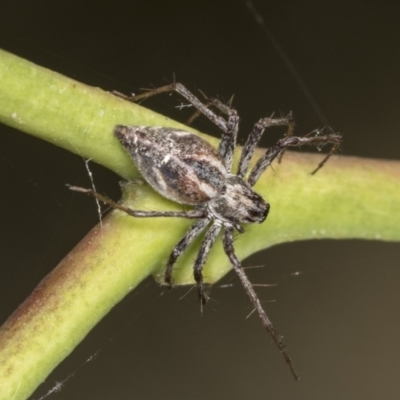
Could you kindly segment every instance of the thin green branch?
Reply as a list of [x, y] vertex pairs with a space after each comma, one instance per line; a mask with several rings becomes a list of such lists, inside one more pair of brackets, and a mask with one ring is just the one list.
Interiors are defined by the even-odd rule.
[[[169, 252], [190, 225], [191, 221], [156, 218], [145, 220], [132, 218], [116, 210], [103, 220], [102, 226], [96, 226], [37, 288], [0, 329], [0, 399], [26, 399], [59, 362], [63, 360], [107, 312], [149, 274], [158, 275]], [[321, 159], [321, 155], [298, 153], [287, 153], [282, 164], [276, 164], [263, 175], [255, 189], [271, 203], [271, 212], [265, 224], [248, 226], [245, 234], [236, 238], [235, 247], [240, 260], [261, 249], [283, 242], [319, 238], [358, 238], [400, 241], [400, 162], [336, 156], [314, 177], [309, 174]], [[99, 89], [82, 84], [0, 50], [0, 121], [102, 164], [126, 179], [139, 177], [135, 167], [112, 134], [113, 127], [117, 124], [181, 127], [182, 125], [137, 105], [128, 103]], [[124, 193], [124, 203], [134, 209], [177, 210], [177, 205], [162, 198], [144, 184], [133, 184]], [[204, 270], [205, 279], [212, 284], [228, 271], [230, 266], [218, 242]], [[189, 283], [193, 281], [190, 265], [197, 248], [195, 244], [179, 261], [174, 277], [177, 284]]]

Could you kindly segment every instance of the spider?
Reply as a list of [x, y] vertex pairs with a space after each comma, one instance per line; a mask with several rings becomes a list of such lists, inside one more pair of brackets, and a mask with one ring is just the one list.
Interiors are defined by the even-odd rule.
[[[262, 197], [253, 190], [254, 185], [265, 170], [286, 148], [296, 146], [333, 144], [332, 149], [312, 173], [316, 173], [338, 147], [342, 138], [339, 134], [318, 135], [302, 137], [292, 136], [294, 122], [291, 116], [279, 118], [262, 118], [256, 123], [243, 148], [236, 174], [231, 171], [238, 130], [239, 117], [236, 110], [216, 99], [207, 99], [207, 104], [203, 103], [180, 83], [174, 83], [139, 95], [130, 97], [117, 92], [115, 94], [129, 101], [138, 101], [163, 92], [175, 91], [185, 98], [197, 111], [205, 116], [221, 129], [222, 137], [217, 150], [201, 138], [189, 132], [172, 128], [139, 126], [115, 126], [114, 134], [132, 158], [145, 180], [161, 195], [178, 203], [193, 206], [191, 211], [143, 211], [133, 210], [116, 203], [92, 190], [74, 187], [71, 188], [94, 196], [100, 200], [135, 217], [175, 217], [197, 219], [173, 249], [166, 264], [165, 275], [165, 283], [172, 287], [172, 271], [177, 259], [194, 240], [205, 230], [205, 235], [194, 263], [194, 275], [201, 304], [206, 303], [208, 296], [203, 279], [202, 270], [211, 249], [221, 231], [223, 248], [263, 324], [281, 352], [295, 379], [299, 379], [285, 345], [266, 314], [254, 289], [235, 254], [233, 243], [234, 232], [245, 233], [242, 224], [261, 223], [267, 218], [270, 206]], [[287, 126], [287, 135], [269, 148], [248, 173], [250, 160], [265, 129], [274, 126]], [[218, 115], [208, 107], [214, 106], [225, 117]]]

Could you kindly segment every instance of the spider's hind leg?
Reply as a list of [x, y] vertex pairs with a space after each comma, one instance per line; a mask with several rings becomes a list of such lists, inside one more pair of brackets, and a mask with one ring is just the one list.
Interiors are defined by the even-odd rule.
[[124, 99], [128, 101], [135, 102], [146, 99], [155, 95], [163, 93], [175, 91], [183, 97], [198, 110], [204, 115], [208, 118], [224, 132], [227, 130], [227, 123], [225, 119], [217, 115], [204, 104], [182, 84], [175, 81], [174, 83], [154, 89], [145, 92], [138, 95], [131, 96], [127, 96], [117, 91], [111, 92], [115, 95]]
[[[233, 95], [228, 102], [228, 106], [218, 100], [212, 98], [210, 99], [201, 91], [200, 91], [206, 101], [204, 104], [207, 108], [214, 106], [228, 116], [229, 116], [229, 110], [233, 109], [232, 108], [231, 106], [233, 99]], [[187, 125], [191, 125], [201, 114], [202, 113], [198, 110], [197, 110], [186, 120], [185, 124]], [[223, 109], [216, 104], [215, 105], [216, 102], [222, 104]]]

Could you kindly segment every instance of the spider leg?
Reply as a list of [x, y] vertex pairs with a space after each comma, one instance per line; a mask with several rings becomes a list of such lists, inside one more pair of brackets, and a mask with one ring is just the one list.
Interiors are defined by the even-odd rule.
[[[201, 114], [202, 113], [198, 110], [197, 110], [186, 120], [185, 124], [187, 125], [191, 125]], [[203, 104], [208, 108], [213, 104], [204, 93], [200, 91], [203, 95], [207, 102]], [[232, 103], [233, 99], [233, 96], [232, 96], [228, 103], [230, 105], [227, 107], [230, 107]]]
[[[288, 128], [286, 132], [285, 137], [289, 137], [293, 136], [293, 133], [295, 125], [293, 118], [292, 121], [288, 124]], [[281, 163], [285, 152], [285, 150], [283, 150], [280, 154], [278, 158], [278, 163]], [[290, 117], [292, 117], [292, 113], [290, 111]]]
[[203, 230], [207, 225], [210, 221], [210, 218], [205, 218], [198, 221], [192, 225], [183, 237], [177, 244], [172, 251], [170, 255], [167, 263], [164, 277], [164, 281], [170, 286], [172, 286], [172, 273], [173, 267], [177, 259], [193, 241]]
[[[188, 126], [192, 125], [195, 120], [202, 115], [201, 110], [200, 112], [197, 108], [196, 112], [195, 110], [192, 115], [185, 121], [185, 125], [189, 125]], [[209, 108], [212, 104], [211, 102], [206, 102], [208, 103], [204, 103], [205, 107]]]
[[234, 252], [233, 243], [233, 227], [229, 226], [225, 228], [223, 236], [223, 244], [224, 250], [228, 257], [245, 290], [258, 314], [264, 327], [270, 335], [280, 351], [289, 367], [292, 374], [297, 381], [299, 378], [295, 370], [293, 363], [283, 342], [281, 336], [277, 333], [272, 324], [272, 323], [266, 314], [256, 293], [253, 287]]
[[329, 157], [336, 151], [342, 140], [342, 136], [339, 134], [330, 134], [325, 136], [303, 137], [298, 137], [294, 136], [282, 138], [273, 146], [268, 149], [264, 155], [259, 159], [249, 175], [248, 183], [252, 186], [254, 185], [265, 170], [280, 153], [288, 147], [300, 147], [304, 145], [318, 145], [333, 144], [333, 148], [312, 173], [315, 174], [326, 162]]
[[233, 159], [233, 155], [236, 144], [237, 137], [239, 126], [239, 117], [235, 109], [222, 103], [219, 99], [210, 99], [211, 103], [228, 117], [227, 122], [227, 129], [223, 131], [221, 139], [218, 147], [218, 151], [221, 156], [224, 160], [224, 164], [227, 171], [229, 174], [231, 171]]
[[262, 135], [267, 128], [275, 126], [288, 126], [286, 137], [291, 136], [293, 131], [294, 125], [294, 121], [290, 113], [287, 117], [281, 118], [275, 118], [271, 117], [265, 118], [260, 119], [255, 125], [246, 142], [243, 148], [241, 156], [239, 163], [238, 171], [237, 175], [243, 178], [246, 175], [250, 161], [253, 155], [259, 141]]
[[133, 210], [129, 208], [115, 202], [107, 197], [102, 195], [91, 189], [87, 189], [79, 187], [67, 185], [70, 190], [85, 193], [92, 196], [115, 209], [122, 211], [131, 216], [139, 218], [158, 217], [173, 217], [193, 219], [203, 218], [205, 214], [200, 210], [178, 211], [149, 211]]
[[186, 99], [190, 103], [224, 132], [228, 129], [227, 121], [223, 118], [217, 115], [204, 104], [184, 86], [181, 84], [176, 82], [171, 84], [147, 91], [141, 94], [133, 96], [127, 96], [115, 91], [112, 93], [117, 96], [122, 98], [128, 101], [135, 102], [141, 100], [146, 99], [155, 95], [162, 93], [174, 91], [178, 93]]
[[221, 225], [218, 223], [214, 223], [208, 230], [202, 243], [194, 264], [194, 277], [197, 284], [198, 292], [201, 305], [204, 305], [208, 299], [205, 288], [203, 282], [203, 278], [202, 271], [207, 258], [212, 247], [218, 235], [221, 230]]
[[[219, 144], [218, 151], [221, 156], [224, 160], [224, 164], [226, 169], [228, 173], [230, 173], [232, 165], [234, 149], [235, 149], [237, 137], [239, 126], [239, 118], [236, 110], [230, 106], [226, 105], [219, 100], [214, 98], [208, 98], [204, 95], [207, 101], [205, 105], [207, 107], [214, 106], [228, 117], [227, 122], [227, 130], [223, 130], [221, 140]], [[197, 110], [186, 123], [190, 124], [194, 119], [198, 117], [201, 111]]]
[[315, 170], [311, 172], [311, 175], [317, 174], [315, 173], [323, 167], [323, 166], [328, 160], [338, 149], [340, 145], [340, 142], [336, 142], [332, 147], [330, 151], [325, 157], [318, 165]]

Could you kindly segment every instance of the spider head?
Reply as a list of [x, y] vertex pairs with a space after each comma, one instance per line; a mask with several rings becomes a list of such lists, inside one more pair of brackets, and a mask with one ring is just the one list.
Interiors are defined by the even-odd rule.
[[270, 206], [261, 196], [254, 191], [250, 185], [241, 178], [235, 175], [230, 175], [226, 181], [226, 185], [223, 192], [209, 202], [209, 208], [211, 212], [215, 217], [227, 222], [238, 223], [262, 223], [266, 218], [268, 214]]

